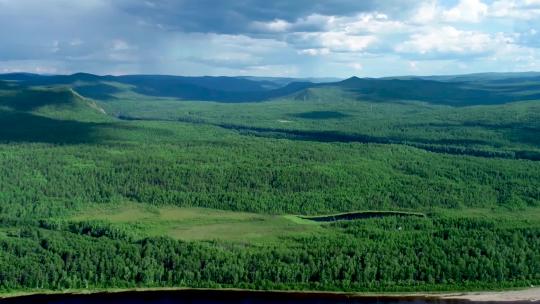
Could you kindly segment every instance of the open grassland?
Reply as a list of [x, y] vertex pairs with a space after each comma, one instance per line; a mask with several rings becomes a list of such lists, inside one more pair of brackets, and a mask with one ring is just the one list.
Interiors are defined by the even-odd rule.
[[[257, 245], [265, 245], [291, 242], [295, 239], [315, 236], [320, 237], [330, 237], [339, 235], [339, 231], [333, 229], [332, 222], [347, 221], [363, 221], [372, 222], [375, 218], [390, 217], [400, 218], [402, 216], [427, 217], [434, 219], [457, 219], [479, 221], [499, 221], [499, 228], [532, 228], [540, 226], [540, 208], [530, 208], [509, 212], [505, 209], [479, 209], [469, 208], [465, 210], [444, 209], [432, 210], [430, 214], [386, 211], [381, 212], [373, 211], [332, 214], [322, 214], [318, 216], [284, 215], [271, 215], [200, 208], [184, 208], [173, 206], [162, 206], [158, 207], [137, 203], [119, 203], [113, 204], [98, 205], [94, 204], [76, 212], [65, 220], [69, 222], [101, 222], [128, 228], [139, 240], [148, 237], [168, 236], [175, 239], [187, 241], [221, 241]], [[377, 216], [369, 217], [343, 217], [348, 214], [369, 214], [377, 212]], [[335, 218], [334, 220], [320, 221], [313, 220], [320, 218]]]
[[136, 235], [142, 237], [170, 236], [175, 239], [189, 241], [199, 240], [210, 241], [215, 240], [254, 244], [270, 244], [282, 241], [292, 237], [304, 237], [325, 234], [325, 230], [318, 224], [289, 216], [256, 214], [252, 213], [226, 211], [201, 208], [181, 208], [173, 206], [156, 207], [132, 203], [105, 205], [94, 205], [86, 210], [70, 218], [71, 221], [104, 221], [114, 224], [127, 225], [135, 230]]

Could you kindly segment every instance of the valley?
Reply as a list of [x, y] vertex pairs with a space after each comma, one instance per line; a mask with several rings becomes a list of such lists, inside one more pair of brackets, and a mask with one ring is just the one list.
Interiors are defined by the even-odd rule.
[[219, 77], [127, 76], [0, 74], [0, 289], [3, 293], [140, 288], [235, 288], [265, 290], [305, 290], [362, 292], [401, 292], [518, 289], [540, 284], [540, 104], [537, 97], [538, 75], [513, 75], [510, 84], [500, 84], [509, 75], [476, 75], [422, 79], [351, 79], [328, 83], [316, 83]]

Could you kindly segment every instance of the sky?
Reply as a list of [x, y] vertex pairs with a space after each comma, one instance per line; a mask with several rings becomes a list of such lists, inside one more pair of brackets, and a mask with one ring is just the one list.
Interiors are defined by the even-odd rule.
[[200, 75], [306, 77], [375, 77], [399, 75], [434, 75], [490, 72], [540, 71], [540, 0], [259, 0], [0, 0], [0, 73], [25, 72], [48, 74], [67, 74], [85, 72], [103, 75], [140, 74]]

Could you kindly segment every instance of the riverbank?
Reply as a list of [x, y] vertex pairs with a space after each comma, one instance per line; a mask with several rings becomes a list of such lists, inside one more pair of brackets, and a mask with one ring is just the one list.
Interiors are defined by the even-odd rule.
[[0, 294], [0, 303], [9, 303], [9, 300], [26, 299], [30, 300], [34, 297], [88, 295], [111, 295], [118, 296], [124, 293], [128, 294], [139, 293], [182, 292], [193, 294], [207, 294], [211, 293], [234, 297], [243, 295], [244, 296], [279, 299], [280, 298], [300, 299], [313, 298], [341, 300], [368, 300], [372, 299], [383, 300], [422, 300], [427, 302], [432, 301], [453, 301], [455, 300], [477, 302], [498, 302], [527, 303], [540, 303], [540, 288], [532, 288], [520, 290], [498, 291], [464, 292], [447, 292], [441, 293], [437, 292], [399, 293], [376, 293], [332, 292], [304, 291], [269, 291], [237, 289], [230, 288], [226, 289], [164, 288], [134, 288], [130, 289], [103, 289], [81, 290], [48, 291], [32, 292], [17, 292]]
[[489, 292], [470, 292], [459, 294], [450, 294], [442, 296], [443, 299], [459, 299], [472, 301], [479, 302], [489, 302], [493, 301], [502, 302], [515, 302], [519, 301], [536, 302], [540, 302], [540, 288], [529, 288], [531, 289], [517, 290], [511, 291]]

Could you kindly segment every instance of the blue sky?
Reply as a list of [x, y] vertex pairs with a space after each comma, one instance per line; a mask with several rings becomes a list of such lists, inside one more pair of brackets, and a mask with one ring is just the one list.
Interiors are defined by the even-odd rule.
[[377, 76], [403, 75], [458, 74], [480, 72], [540, 71], [540, 0], [457, 0], [453, 1], [417, 0], [180, 0], [0, 0], [0, 73], [14, 72], [61, 73], [87, 72], [101, 74], [247, 75], [259, 76], [322, 77]]

